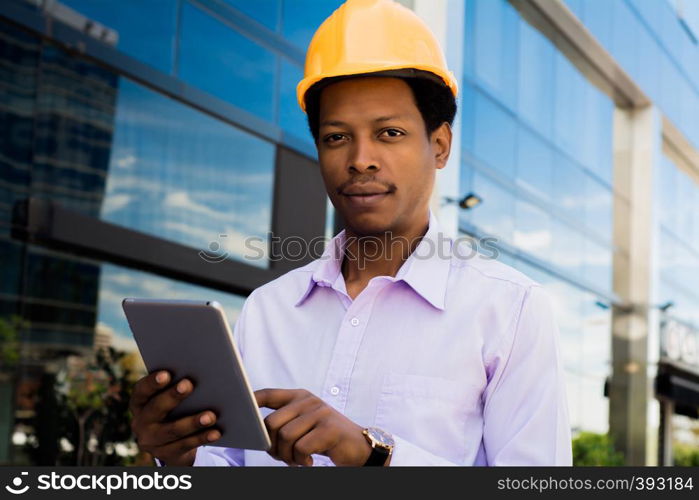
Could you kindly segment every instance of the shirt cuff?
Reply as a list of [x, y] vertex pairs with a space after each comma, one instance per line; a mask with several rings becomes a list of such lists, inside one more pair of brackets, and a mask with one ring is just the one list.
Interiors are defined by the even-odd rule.
[[459, 465], [452, 462], [444, 458], [435, 455], [409, 442], [398, 436], [392, 435], [395, 445], [391, 456], [391, 460], [389, 466], [455, 466]]
[[244, 450], [240, 449], [208, 446], [200, 446], [197, 449], [193, 466], [244, 466]]
[[[242, 450], [216, 447], [199, 446], [197, 449], [194, 462], [191, 466], [238, 466], [242, 465]], [[155, 465], [159, 467], [166, 467], [166, 464], [162, 463], [159, 459], [154, 457]]]

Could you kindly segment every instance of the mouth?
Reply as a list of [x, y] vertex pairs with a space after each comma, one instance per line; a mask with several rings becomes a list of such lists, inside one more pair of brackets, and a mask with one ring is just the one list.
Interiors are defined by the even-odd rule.
[[356, 209], [362, 209], [371, 208], [377, 205], [394, 193], [396, 189], [394, 185], [389, 185], [372, 181], [367, 182], [357, 182], [341, 187], [338, 191], [347, 201], [350, 206]]

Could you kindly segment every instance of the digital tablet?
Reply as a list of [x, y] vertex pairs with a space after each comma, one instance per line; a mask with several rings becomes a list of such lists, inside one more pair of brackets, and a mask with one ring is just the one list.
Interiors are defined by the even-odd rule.
[[163, 370], [169, 371], [174, 382], [186, 377], [193, 382], [194, 390], [168, 417], [175, 419], [211, 409], [217, 416], [216, 426], [222, 433], [218, 440], [206, 445], [257, 450], [269, 450], [271, 442], [245, 372], [222, 307], [216, 302], [125, 298], [121, 304], [148, 372]]

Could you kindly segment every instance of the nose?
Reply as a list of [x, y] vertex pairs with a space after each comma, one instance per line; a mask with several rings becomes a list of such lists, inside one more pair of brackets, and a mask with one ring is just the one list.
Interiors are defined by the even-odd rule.
[[376, 155], [376, 151], [370, 138], [362, 138], [358, 137], [352, 142], [348, 165], [348, 170], [353, 173], [376, 172], [380, 170], [380, 164]]

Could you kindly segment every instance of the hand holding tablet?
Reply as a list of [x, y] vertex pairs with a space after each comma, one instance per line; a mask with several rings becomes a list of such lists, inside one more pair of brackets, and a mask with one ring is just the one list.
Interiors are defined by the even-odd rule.
[[221, 307], [214, 302], [124, 299], [123, 307], [136, 341], [149, 373], [136, 384], [131, 399], [131, 409], [134, 415], [132, 425], [139, 447], [170, 465], [193, 465], [197, 447], [205, 444], [237, 448], [269, 450], [270, 440]]

